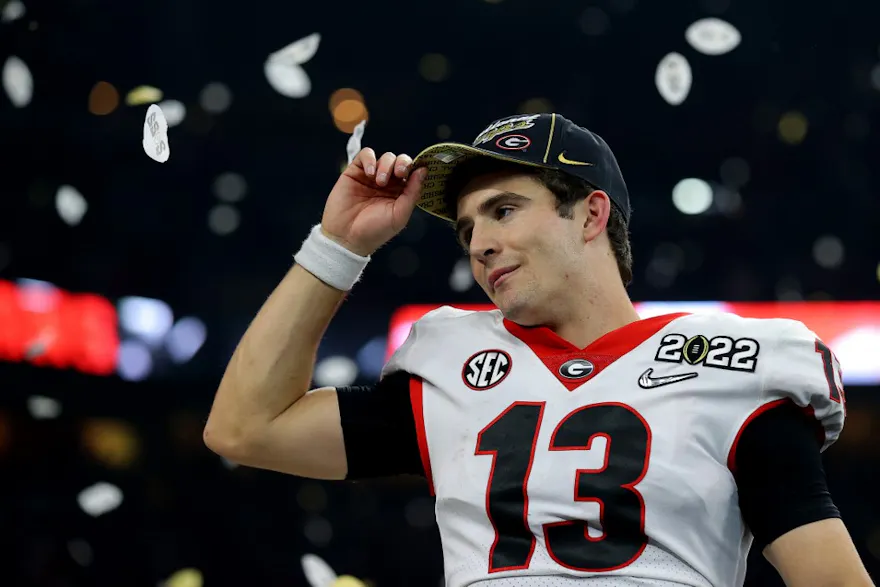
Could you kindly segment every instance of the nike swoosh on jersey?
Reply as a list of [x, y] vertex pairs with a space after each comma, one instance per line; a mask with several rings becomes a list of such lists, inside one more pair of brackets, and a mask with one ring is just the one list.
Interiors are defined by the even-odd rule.
[[650, 377], [653, 372], [653, 368], [649, 368], [641, 375], [638, 381], [640, 387], [647, 389], [655, 388], [661, 386], [679, 382], [697, 377], [699, 373], [693, 372], [668, 376], [654, 377]]
[[571, 160], [565, 157], [564, 151], [558, 154], [558, 160], [562, 163], [570, 165], [589, 166], [593, 166], [593, 163], [576, 161], [575, 160]]

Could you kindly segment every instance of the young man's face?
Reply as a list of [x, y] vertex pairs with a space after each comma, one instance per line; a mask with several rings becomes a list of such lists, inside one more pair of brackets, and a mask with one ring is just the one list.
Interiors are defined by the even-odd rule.
[[507, 318], [525, 325], [539, 323], [553, 302], [571, 294], [569, 281], [572, 274], [583, 270], [584, 232], [578, 213], [572, 219], [562, 218], [557, 211], [557, 198], [531, 174], [500, 172], [476, 177], [469, 181], [462, 190], [457, 205], [457, 236], [469, 255], [474, 278]]

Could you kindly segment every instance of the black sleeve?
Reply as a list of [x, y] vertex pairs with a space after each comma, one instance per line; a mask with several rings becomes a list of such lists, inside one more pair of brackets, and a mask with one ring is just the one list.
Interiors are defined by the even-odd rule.
[[818, 422], [812, 420], [799, 408], [791, 402], [786, 402], [759, 415], [746, 426], [736, 446], [734, 475], [738, 486], [740, 507], [743, 518], [755, 537], [755, 546], [760, 550], [788, 531], [812, 522], [840, 516], [828, 490], [820, 452], [815, 433]]
[[364, 479], [406, 474], [424, 475], [418, 444], [409, 390], [411, 375], [405, 372], [395, 372], [385, 377], [373, 386], [336, 387], [348, 467], [347, 479]]

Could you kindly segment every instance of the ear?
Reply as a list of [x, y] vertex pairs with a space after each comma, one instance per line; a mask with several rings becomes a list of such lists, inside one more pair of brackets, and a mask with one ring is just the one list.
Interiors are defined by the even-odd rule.
[[600, 190], [596, 190], [586, 197], [582, 203], [582, 210], [585, 215], [583, 229], [585, 242], [590, 242], [604, 232], [610, 217], [611, 204], [610, 199], [606, 192]]

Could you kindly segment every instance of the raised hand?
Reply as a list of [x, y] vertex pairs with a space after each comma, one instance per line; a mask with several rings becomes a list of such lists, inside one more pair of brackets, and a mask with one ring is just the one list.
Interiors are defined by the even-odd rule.
[[355, 253], [364, 256], [370, 255], [401, 231], [406, 225], [415, 207], [427, 169], [421, 168], [411, 175], [412, 158], [404, 154], [384, 153], [377, 161], [375, 153], [371, 148], [363, 148], [338, 179], [326, 202], [321, 224], [323, 233]]

